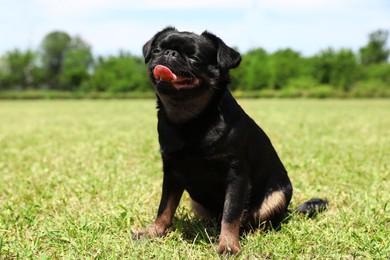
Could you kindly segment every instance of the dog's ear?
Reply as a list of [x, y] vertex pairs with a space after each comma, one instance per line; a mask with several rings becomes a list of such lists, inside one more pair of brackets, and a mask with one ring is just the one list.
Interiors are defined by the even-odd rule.
[[158, 37], [167, 32], [173, 31], [177, 31], [176, 28], [169, 26], [171, 27], [167, 27], [156, 34], [150, 40], [144, 44], [143, 49], [143, 54], [145, 62], [146, 63], [148, 63], [151, 57], [151, 48], [153, 43]]
[[227, 70], [238, 67], [241, 61], [241, 55], [236, 51], [228, 46], [218, 37], [213, 34], [206, 31], [204, 31], [201, 35], [211, 41], [217, 49], [217, 60], [219, 67], [223, 70]]

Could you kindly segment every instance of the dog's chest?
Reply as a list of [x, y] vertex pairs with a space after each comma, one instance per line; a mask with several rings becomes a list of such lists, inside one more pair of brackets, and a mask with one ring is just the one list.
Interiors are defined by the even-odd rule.
[[173, 172], [171, 172], [174, 176], [188, 192], [192, 198], [204, 205], [210, 204], [210, 207], [218, 207], [222, 206], [225, 194], [225, 186], [227, 175], [227, 167], [222, 159], [215, 157], [208, 158], [186, 155], [169, 156], [169, 164]]
[[226, 166], [223, 158], [217, 155], [213, 154], [210, 156], [206, 156], [205, 154], [199, 155], [189, 154], [189, 155], [184, 152], [182, 154], [178, 153], [173, 155], [163, 156], [164, 160], [167, 160], [174, 173], [177, 178], [182, 179], [183, 183], [189, 183], [197, 182], [201, 180], [208, 180], [212, 182], [218, 182], [222, 179], [226, 177]]
[[189, 152], [189, 155], [196, 155], [195, 157], [187, 156], [185, 161], [194, 161], [198, 162], [201, 161], [207, 165], [208, 160], [203, 158], [207, 157], [211, 157], [219, 147], [220, 140], [222, 140], [228, 129], [224, 122], [218, 118], [208, 118], [208, 122], [204, 122], [178, 126], [173, 126], [168, 124], [163, 120], [159, 120], [158, 128], [160, 148], [162, 153], [171, 154], [179, 153], [180, 154], [184, 154], [181, 152]]

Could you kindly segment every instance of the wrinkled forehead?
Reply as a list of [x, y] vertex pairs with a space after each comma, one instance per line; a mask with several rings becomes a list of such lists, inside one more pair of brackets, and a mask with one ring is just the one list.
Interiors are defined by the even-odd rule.
[[213, 44], [207, 39], [203, 36], [188, 32], [176, 32], [162, 35], [158, 42], [159, 42], [159, 47], [163, 49], [167, 49], [182, 50], [188, 52], [195, 52], [199, 50], [209, 52], [215, 51]]

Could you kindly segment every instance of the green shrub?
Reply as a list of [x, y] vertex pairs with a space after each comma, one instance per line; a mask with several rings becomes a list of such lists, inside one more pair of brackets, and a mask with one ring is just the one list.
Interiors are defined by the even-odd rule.
[[360, 97], [358, 98], [367, 97], [390, 97], [390, 84], [387, 84], [381, 80], [377, 79], [370, 79], [368, 80], [360, 81], [356, 83], [354, 87], [351, 89], [350, 94], [351, 97]]
[[390, 85], [390, 64], [388, 63], [380, 63], [378, 64], [373, 64], [362, 68], [362, 72], [364, 80], [376, 79], [384, 82], [389, 85]]
[[313, 77], [307, 76], [300, 76], [302, 77], [297, 77], [293, 78], [288, 81], [287, 88], [296, 89], [308, 89], [312, 88], [317, 85], [318, 85], [318, 83]]
[[306, 97], [317, 98], [324, 98], [337, 97], [341, 97], [343, 92], [341, 91], [336, 90], [330, 85], [319, 85], [310, 89], [306, 92]]

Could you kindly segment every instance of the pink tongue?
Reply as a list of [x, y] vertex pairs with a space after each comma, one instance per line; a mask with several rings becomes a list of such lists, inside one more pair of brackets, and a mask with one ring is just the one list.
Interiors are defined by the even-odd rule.
[[168, 67], [161, 65], [157, 65], [154, 69], [153, 73], [155, 78], [161, 80], [169, 82], [171, 82], [177, 79], [177, 76], [173, 73], [172, 72]]

